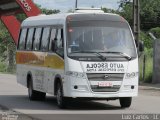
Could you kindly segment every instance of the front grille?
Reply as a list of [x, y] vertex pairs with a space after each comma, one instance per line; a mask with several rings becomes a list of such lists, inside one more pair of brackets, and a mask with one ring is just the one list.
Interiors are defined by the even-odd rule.
[[120, 89], [120, 85], [115, 85], [112, 87], [100, 87], [97, 85], [91, 85], [91, 88], [93, 92], [116, 92]]
[[[123, 79], [124, 74], [87, 74], [88, 80], [91, 81], [122, 81]], [[108, 76], [108, 78], [105, 78], [105, 76]]]
[[[90, 73], [88, 74], [87, 75], [88, 79], [90, 83], [90, 86], [93, 92], [115, 92], [119, 91], [119, 90], [121, 86], [122, 81], [124, 76], [124, 74], [112, 74], [106, 73], [108, 74], [101, 73], [103, 74], [94, 74]], [[106, 81], [110, 82], [115, 83], [113, 82], [118, 82], [118, 84], [114, 85], [114, 83], [112, 87], [102, 87], [98, 86], [98, 82], [108, 82]]]

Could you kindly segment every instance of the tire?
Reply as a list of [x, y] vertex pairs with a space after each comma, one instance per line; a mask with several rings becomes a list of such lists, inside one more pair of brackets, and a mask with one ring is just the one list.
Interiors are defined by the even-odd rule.
[[62, 109], [66, 107], [66, 101], [64, 96], [63, 95], [63, 89], [61, 84], [59, 82], [57, 85], [56, 95], [57, 103], [58, 107]]
[[28, 94], [29, 98], [31, 101], [38, 100], [45, 100], [46, 96], [46, 93], [41, 92], [33, 90], [33, 85], [32, 80], [29, 80], [28, 87]]
[[131, 105], [132, 101], [132, 97], [125, 97], [123, 98], [119, 98], [120, 104], [122, 109], [123, 108], [129, 108]]

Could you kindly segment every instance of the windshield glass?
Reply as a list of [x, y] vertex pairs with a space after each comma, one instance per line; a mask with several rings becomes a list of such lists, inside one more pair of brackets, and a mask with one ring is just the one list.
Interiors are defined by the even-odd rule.
[[[85, 56], [85, 57], [90, 53], [86, 51], [89, 51], [102, 53], [106, 56], [116, 53], [124, 53], [133, 58], [137, 57], [136, 56], [136, 52], [134, 43], [133, 38], [131, 34], [131, 32], [127, 23], [121, 22], [113, 22], [95, 21], [91, 21], [89, 22], [72, 22], [72, 23], [68, 25], [68, 40], [67, 44], [68, 56], [74, 57], [73, 56], [79, 57], [77, 56], [81, 57]], [[124, 57], [123, 56], [116, 54], [120, 57]], [[94, 54], [90, 55], [93, 56], [93, 55]], [[106, 51], [106, 55], [105, 53]]]

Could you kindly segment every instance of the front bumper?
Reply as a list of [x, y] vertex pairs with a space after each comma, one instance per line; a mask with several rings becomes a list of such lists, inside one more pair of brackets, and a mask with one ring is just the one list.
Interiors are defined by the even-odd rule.
[[[73, 78], [68, 77], [67, 76], [66, 81], [63, 82], [63, 86], [64, 94], [65, 97], [80, 98], [97, 98], [97, 99], [101, 98], [108, 99], [106, 98], [111, 98], [128, 97], [134, 97], [138, 96], [138, 84], [131, 82], [131, 84], [125, 84], [123, 81], [121, 86], [119, 90], [120, 91], [114, 92], [93, 92], [88, 81], [85, 79], [75, 78], [73, 81]], [[132, 88], [134, 85], [134, 89]]]

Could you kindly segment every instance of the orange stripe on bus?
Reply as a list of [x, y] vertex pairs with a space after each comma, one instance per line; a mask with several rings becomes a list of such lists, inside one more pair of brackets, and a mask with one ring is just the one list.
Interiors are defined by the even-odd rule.
[[17, 52], [16, 55], [16, 62], [17, 64], [28, 65], [40, 67], [46, 67], [56, 69], [64, 69], [64, 60], [63, 60], [57, 55], [51, 55], [47, 56], [47, 53], [41, 52]]

